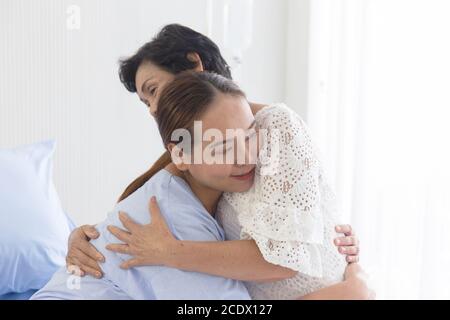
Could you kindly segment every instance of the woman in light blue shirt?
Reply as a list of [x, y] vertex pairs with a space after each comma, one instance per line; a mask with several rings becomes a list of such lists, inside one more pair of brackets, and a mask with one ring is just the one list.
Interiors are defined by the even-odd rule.
[[[203, 141], [193, 141], [193, 151], [183, 150], [183, 165], [170, 164], [150, 178], [144, 185], [125, 199], [117, 204], [106, 220], [97, 225], [101, 236], [93, 241], [93, 245], [107, 258], [103, 266], [105, 275], [101, 280], [92, 277], [78, 278], [61, 269], [46, 286], [34, 295], [31, 299], [227, 299], [250, 299], [243, 282], [202, 273], [184, 271], [164, 266], [144, 266], [124, 271], [119, 267], [122, 262], [128, 259], [127, 255], [113, 253], [105, 248], [107, 244], [117, 242], [114, 236], [107, 231], [108, 226], [124, 227], [119, 218], [119, 212], [123, 211], [131, 214], [133, 220], [142, 224], [150, 223], [148, 199], [152, 198], [153, 206], [158, 198], [160, 209], [172, 233], [178, 240], [209, 241], [225, 241], [224, 231], [213, 216], [223, 191], [236, 192], [247, 191], [253, 184], [253, 176], [249, 175], [247, 179], [237, 179], [244, 172], [253, 172], [255, 164], [236, 164], [210, 165], [203, 162], [196, 164], [192, 159], [196, 150], [200, 149], [201, 153], [208, 147]], [[171, 152], [180, 141], [174, 141], [173, 131], [183, 129], [193, 134], [194, 121], [202, 121], [203, 132], [211, 128], [221, 128], [224, 137], [228, 128], [239, 129], [247, 131], [255, 125], [254, 117], [244, 95], [232, 81], [218, 75], [207, 73], [187, 73], [181, 75], [168, 85], [161, 98], [165, 112], [157, 115], [159, 129], [165, 146]]]
[[115, 206], [114, 210], [109, 213], [107, 219], [96, 226], [101, 233], [100, 237], [91, 243], [106, 257], [106, 262], [102, 266], [105, 275], [101, 280], [91, 276], [81, 277], [67, 273], [65, 266], [61, 268], [53, 277], [48, 284], [34, 295], [31, 299], [174, 299], [250, 299], [243, 283], [234, 280], [193, 272], [187, 272], [176, 269], [159, 266], [147, 266], [123, 271], [119, 266], [127, 257], [105, 249], [106, 245], [118, 241], [106, 229], [108, 225], [122, 226], [118, 215], [120, 210], [129, 212], [134, 220], [143, 224], [150, 222], [149, 207], [149, 199], [153, 196], [157, 198], [160, 211], [166, 220], [171, 231], [179, 239], [203, 241], [225, 241], [224, 233], [222, 229], [193, 192], [186, 181], [170, 172], [170, 168], [160, 171], [138, 190]]

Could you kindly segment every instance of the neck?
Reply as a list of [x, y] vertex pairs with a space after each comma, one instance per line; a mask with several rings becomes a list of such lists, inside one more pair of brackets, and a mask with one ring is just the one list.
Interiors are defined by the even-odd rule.
[[191, 175], [185, 173], [185, 180], [187, 181], [195, 195], [196, 195], [203, 205], [208, 212], [213, 216], [215, 216], [216, 208], [217, 210], [217, 205], [223, 192], [216, 190], [212, 189], [201, 184], [194, 180]]
[[180, 177], [186, 181], [189, 185], [194, 194], [195, 194], [207, 211], [214, 217], [217, 207], [217, 205], [223, 192], [205, 186], [199, 183], [189, 174], [184, 174], [181, 170], [180, 172], [172, 162], [165, 168], [172, 174]]

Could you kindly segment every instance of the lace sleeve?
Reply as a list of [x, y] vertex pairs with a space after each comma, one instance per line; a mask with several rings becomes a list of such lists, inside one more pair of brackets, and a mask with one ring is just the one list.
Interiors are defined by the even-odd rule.
[[324, 223], [321, 208], [321, 196], [320, 191], [321, 167], [306, 126], [302, 119], [294, 112], [284, 105], [276, 105], [262, 110], [257, 115], [257, 120], [260, 130], [265, 129], [267, 133], [262, 141], [254, 186], [251, 192], [251, 200], [246, 208], [237, 208], [241, 227], [241, 239], [254, 239], [266, 260], [272, 263], [284, 266], [312, 276], [321, 276], [322, 272], [320, 253], [316, 244], [322, 244], [324, 233]]

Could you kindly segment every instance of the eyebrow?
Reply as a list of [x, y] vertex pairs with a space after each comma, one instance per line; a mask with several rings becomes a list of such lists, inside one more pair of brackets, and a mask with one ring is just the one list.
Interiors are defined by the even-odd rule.
[[[211, 147], [211, 148], [216, 146], [217, 145], [224, 144], [228, 141], [232, 140], [234, 139], [226, 139], [228, 140], [224, 140], [216, 142], [208, 146], [210, 147]], [[253, 120], [251, 124], [246, 130], [250, 130], [251, 129], [255, 126], [256, 122], [256, 120]]]

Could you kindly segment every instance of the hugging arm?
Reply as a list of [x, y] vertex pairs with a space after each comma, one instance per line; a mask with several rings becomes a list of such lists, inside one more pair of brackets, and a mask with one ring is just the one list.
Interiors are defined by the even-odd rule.
[[[120, 218], [127, 231], [113, 226], [108, 229], [116, 237], [125, 244], [110, 244], [107, 248], [113, 251], [133, 255], [132, 259], [125, 262], [120, 266], [123, 268], [129, 268], [142, 265], [163, 265], [188, 271], [200, 272], [238, 280], [264, 282], [277, 281], [295, 276], [296, 271], [288, 268], [270, 263], [265, 260], [254, 240], [216, 241], [190, 241], [178, 240], [172, 235], [159, 210], [157, 204], [153, 203], [150, 207], [152, 217], [158, 217], [149, 224], [143, 225], [135, 223], [124, 213], [120, 213]], [[347, 226], [339, 226], [346, 230]], [[356, 239], [352, 236], [351, 240]]]
[[[244, 281], [271, 282], [293, 277], [297, 272], [288, 268], [270, 263], [266, 261], [253, 240], [237, 240], [235, 241], [213, 242], [182, 242], [178, 243], [178, 248], [173, 249], [172, 254], [167, 261], [167, 265], [180, 269], [208, 273]], [[357, 263], [352, 263], [347, 266], [345, 278], [346, 280], [298, 298], [304, 300], [358, 300], [373, 299], [373, 294], [362, 277], [364, 273]]]
[[[175, 241], [159, 242], [159, 245], [167, 245], [167, 250], [172, 254], [160, 257], [162, 263], [175, 268], [212, 274], [243, 281], [270, 282], [290, 278], [296, 275], [296, 271], [286, 267], [270, 263], [265, 259], [258, 246], [254, 240], [236, 240], [217, 242]], [[336, 228], [345, 231], [344, 236], [334, 240], [340, 253], [345, 254], [348, 262], [357, 262], [359, 253], [358, 240], [355, 236], [349, 225], [341, 225]], [[148, 231], [158, 238], [159, 230]], [[150, 245], [144, 252], [151, 254], [152, 249]], [[148, 256], [149, 262], [159, 263]], [[124, 267], [131, 267], [132, 265], [125, 264]], [[155, 239], [151, 242], [155, 243], [159, 241]]]
[[[183, 270], [210, 274], [238, 280], [268, 282], [289, 278], [295, 275], [296, 271], [266, 262], [255, 242], [251, 240], [221, 241], [184, 241], [175, 239], [171, 234], [164, 219], [159, 211], [155, 201], [150, 207], [152, 220], [150, 224], [142, 225], [135, 223], [124, 213], [120, 213], [120, 220], [128, 231], [122, 230], [116, 227], [110, 227], [109, 231], [116, 237], [124, 243], [120, 244], [111, 244], [106, 247], [116, 252], [132, 255], [132, 259], [124, 262], [121, 267], [125, 269], [142, 265], [163, 265]], [[357, 263], [347, 265], [344, 281], [298, 298], [307, 300], [334, 299], [368, 299], [373, 298], [373, 294], [367, 286], [363, 278], [364, 273]]]
[[347, 265], [344, 277], [345, 280], [336, 284], [318, 290], [314, 292], [298, 298], [302, 300], [371, 300], [375, 299], [375, 292], [370, 288], [369, 288], [365, 279], [367, 275], [357, 263]]
[[233, 241], [212, 242], [179, 241], [175, 242], [171, 254], [165, 262], [169, 266], [180, 269], [207, 273], [243, 281], [271, 282], [293, 277], [297, 272], [288, 268], [270, 263], [265, 260], [254, 240], [231, 240]]
[[[254, 240], [240, 240], [219, 242], [183, 241], [173, 242], [159, 239], [164, 232], [157, 226], [151, 224], [146, 226], [147, 235], [141, 235], [141, 237], [153, 237], [160, 247], [141, 248], [142, 252], [133, 259], [126, 262], [123, 267], [128, 268], [139, 265], [152, 264], [166, 264], [181, 269], [202, 272], [226, 277], [239, 280], [260, 282], [281, 280], [295, 275], [295, 271], [291, 269], [269, 263], [264, 259]], [[102, 276], [102, 271], [98, 263], [104, 261], [104, 256], [88, 241], [99, 236], [94, 226], [85, 225], [74, 230], [69, 239], [69, 247], [66, 262], [67, 266], [77, 265], [81, 270], [82, 275], [89, 274], [98, 278]], [[335, 240], [335, 244], [340, 253], [345, 254], [348, 262], [357, 262], [359, 250], [358, 241], [349, 225], [340, 225], [335, 229], [343, 235]], [[109, 229], [119, 237], [123, 234], [117, 229], [113, 227]], [[123, 246], [110, 245], [110, 249], [125, 250]], [[127, 217], [122, 215], [122, 220], [127, 221]], [[125, 240], [132, 241], [127, 236]], [[164, 246], [170, 246], [169, 250]]]
[[187, 271], [199, 272], [237, 280], [256, 281], [274, 281], [294, 276], [296, 272], [287, 268], [268, 263], [264, 258], [253, 240], [219, 241], [197, 241], [177, 240], [170, 231], [160, 211], [156, 202], [150, 202], [150, 208], [152, 219], [151, 224], [141, 225], [136, 223], [125, 213], [121, 212], [119, 218], [127, 231], [121, 229], [111, 225], [108, 230], [125, 244], [110, 244], [106, 248], [119, 253], [133, 255], [132, 259], [124, 262], [121, 267], [126, 269], [142, 265], [162, 265]]
[[[125, 244], [109, 244], [108, 248], [113, 251], [130, 254], [133, 258], [123, 263], [120, 267], [127, 268], [142, 265], [163, 265], [172, 266], [180, 269], [196, 271], [241, 280], [265, 282], [280, 280], [294, 276], [296, 271], [266, 262], [253, 240], [242, 240], [218, 242], [214, 241], [184, 241], [176, 240], [171, 234], [160, 213], [156, 203], [150, 205], [152, 216], [156, 217], [151, 224], [145, 225], [135, 224], [125, 213], [120, 215], [121, 222], [130, 232], [124, 231], [116, 227], [109, 227], [110, 231]], [[347, 268], [345, 281], [339, 283], [304, 296], [299, 299], [364, 299], [372, 297], [372, 293], [367, 287], [364, 280], [360, 276], [358, 264], [350, 264]], [[83, 257], [97, 264], [95, 258], [101, 260], [103, 256], [88, 242], [88, 238], [97, 238], [98, 234], [93, 226], [80, 227], [72, 235], [68, 245], [71, 246], [67, 260], [73, 262], [79, 262]], [[340, 225], [340, 230], [345, 236], [338, 238], [341, 248], [357, 248], [357, 246], [345, 246], [357, 240], [352, 234], [350, 226]], [[93, 272], [101, 272], [100, 268], [96, 269], [92, 268]], [[349, 255], [346, 257], [357, 257], [357, 255]], [[158, 246], [147, 246], [152, 243]]]

